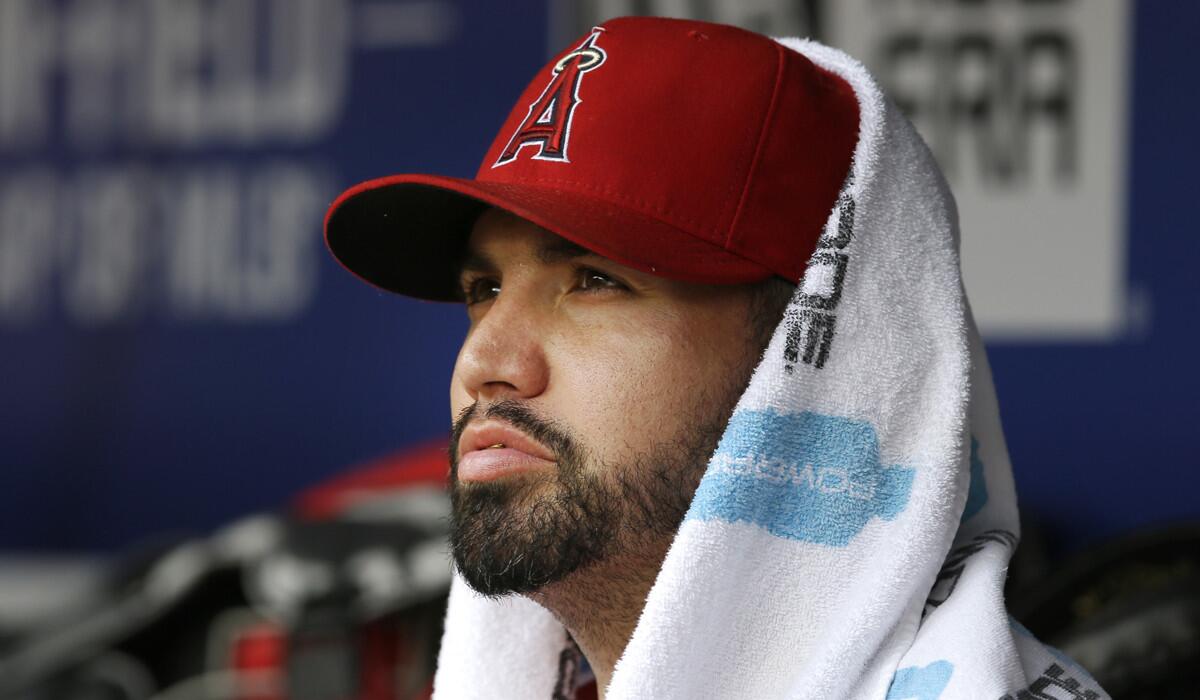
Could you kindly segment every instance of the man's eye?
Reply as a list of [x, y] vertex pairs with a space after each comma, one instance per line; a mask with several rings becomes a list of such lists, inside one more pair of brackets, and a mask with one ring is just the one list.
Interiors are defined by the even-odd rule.
[[590, 268], [580, 268], [579, 273], [578, 289], [586, 291], [596, 291], [610, 289], [623, 290], [628, 288], [624, 284], [607, 274], [603, 272]]
[[500, 293], [500, 283], [497, 279], [490, 277], [480, 277], [465, 281], [463, 287], [464, 301], [468, 306], [492, 299]]

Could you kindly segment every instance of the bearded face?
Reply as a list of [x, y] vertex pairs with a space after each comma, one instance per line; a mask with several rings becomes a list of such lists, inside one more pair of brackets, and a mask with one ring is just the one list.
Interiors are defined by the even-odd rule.
[[666, 279], [620, 265], [511, 215], [491, 209], [478, 220], [470, 237], [460, 281], [470, 323], [452, 378], [452, 547], [458, 569], [470, 586], [487, 595], [535, 592], [602, 562], [633, 562], [653, 575], [685, 514], [704, 469], [788, 297], [776, 294], [778, 303], [762, 303], [761, 285], [701, 285]]

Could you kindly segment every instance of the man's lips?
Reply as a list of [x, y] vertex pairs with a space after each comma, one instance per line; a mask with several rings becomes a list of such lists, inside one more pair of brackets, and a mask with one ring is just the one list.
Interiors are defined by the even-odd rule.
[[463, 431], [458, 444], [459, 456], [457, 470], [458, 479], [462, 481], [490, 481], [512, 473], [553, 465], [555, 461], [553, 454], [539, 443], [506, 423], [494, 420], [483, 420], [468, 427]]

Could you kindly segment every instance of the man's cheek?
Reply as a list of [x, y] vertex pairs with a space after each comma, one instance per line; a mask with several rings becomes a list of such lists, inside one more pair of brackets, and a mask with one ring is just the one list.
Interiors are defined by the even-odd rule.
[[651, 433], [661, 438], [673, 436], [675, 424], [681, 415], [691, 415], [693, 409], [689, 405], [689, 397], [694, 395], [694, 377], [691, 369], [670, 361], [670, 357], [660, 356], [653, 361], [646, 362], [637, 371], [629, 372], [622, 388], [624, 396], [623, 409], [619, 413], [625, 435], [636, 436]]

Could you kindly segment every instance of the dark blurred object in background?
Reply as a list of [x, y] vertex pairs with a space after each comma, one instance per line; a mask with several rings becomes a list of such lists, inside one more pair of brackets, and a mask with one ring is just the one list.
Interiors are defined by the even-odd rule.
[[1193, 700], [1200, 696], [1200, 524], [1190, 523], [1136, 532], [1081, 552], [1060, 566], [1043, 569], [1040, 581], [1030, 571], [1038, 565], [1015, 559], [1008, 605], [1012, 615], [1043, 641], [1056, 647], [1088, 669], [1113, 698], [1124, 700]]
[[133, 555], [105, 576], [85, 604], [46, 619], [44, 623], [6, 634], [0, 647], [0, 696], [41, 700], [73, 699], [118, 700], [225, 698], [240, 700], [415, 700], [429, 698], [451, 568], [446, 543], [446, 451], [443, 445], [430, 445], [356, 471], [301, 495], [292, 513], [246, 518], [203, 540], [187, 540]]
[[[301, 494], [288, 514], [247, 517], [206, 539], [151, 543], [87, 585], [61, 587], [63, 601], [88, 601], [42, 620], [0, 625], [0, 698], [125, 700], [221, 698], [240, 700], [425, 700], [430, 694], [451, 570], [447, 545], [446, 450], [441, 442], [411, 450], [351, 472]], [[1010, 570], [1009, 605], [1015, 619], [1080, 663], [1121, 700], [1192, 700], [1200, 689], [1200, 523], [1149, 529], [1087, 549], [1064, 563], [1057, 563], [1052, 533], [1035, 519], [1023, 518], [1023, 540]]]

